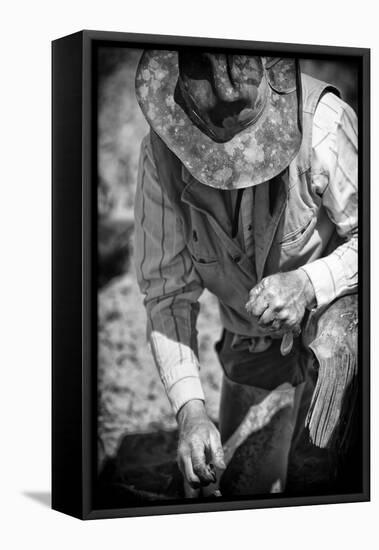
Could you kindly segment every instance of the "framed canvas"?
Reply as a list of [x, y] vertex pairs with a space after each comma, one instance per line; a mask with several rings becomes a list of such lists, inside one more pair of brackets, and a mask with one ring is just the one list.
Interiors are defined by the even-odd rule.
[[369, 311], [369, 217], [370, 53], [368, 49], [89, 31], [84, 31], [53, 41], [53, 285], [52, 508], [83, 519], [365, 501], [369, 500], [370, 465], [369, 460]]

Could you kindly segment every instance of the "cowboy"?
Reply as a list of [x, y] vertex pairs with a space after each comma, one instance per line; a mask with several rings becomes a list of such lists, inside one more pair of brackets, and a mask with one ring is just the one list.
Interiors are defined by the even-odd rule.
[[[135, 255], [138, 280], [145, 299], [148, 321], [148, 337], [158, 370], [177, 418], [179, 430], [178, 463], [186, 481], [193, 489], [215, 481], [215, 470], [225, 468], [222, 444], [233, 434], [251, 406], [269, 402], [277, 404], [268, 414], [268, 421], [251, 436], [244, 483], [234, 486], [234, 494], [254, 494], [285, 490], [289, 461], [305, 432], [312, 446], [331, 452], [330, 481], [349, 455], [356, 395], [357, 313], [357, 122], [355, 112], [340, 99], [338, 90], [330, 85], [300, 73], [297, 59], [188, 51], [144, 51], [136, 73], [136, 96], [151, 130], [142, 143], [135, 206]], [[199, 375], [196, 323], [200, 296], [205, 287], [219, 299], [223, 335], [216, 348], [224, 372], [218, 430], [207, 415]]]

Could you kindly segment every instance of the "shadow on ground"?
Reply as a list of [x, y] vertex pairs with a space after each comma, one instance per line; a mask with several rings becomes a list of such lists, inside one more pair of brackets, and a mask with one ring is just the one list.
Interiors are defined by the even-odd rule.
[[23, 495], [46, 507], [51, 507], [51, 493], [49, 492], [37, 491], [24, 491]]
[[177, 431], [158, 431], [158, 432], [124, 435], [115, 457], [106, 459], [99, 476], [97, 496], [98, 506], [103, 507], [122, 507], [142, 502], [162, 500], [175, 499], [183, 497], [181, 475], [176, 464]]
[[[182, 479], [176, 463], [177, 431], [158, 431], [149, 433], [130, 434], [123, 436], [116, 455], [112, 458], [107, 458], [100, 473], [97, 490], [96, 507], [102, 508], [117, 507], [126, 507], [138, 504], [184, 498]], [[289, 465], [288, 481], [285, 496], [312, 496], [355, 492], [351, 478], [337, 479], [333, 471], [331, 459], [327, 451], [313, 447], [305, 435]], [[222, 478], [220, 486], [223, 497], [230, 497], [245, 494], [246, 475], [240, 475], [246, 460], [246, 455], [250, 453], [248, 438], [237, 450]]]

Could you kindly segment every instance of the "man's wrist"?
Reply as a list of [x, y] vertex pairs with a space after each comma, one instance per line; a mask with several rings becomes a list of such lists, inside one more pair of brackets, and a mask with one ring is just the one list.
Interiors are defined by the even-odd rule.
[[316, 303], [316, 296], [314, 287], [310, 278], [306, 270], [299, 268], [297, 272], [301, 279], [303, 284], [303, 292], [305, 300], [306, 306], [309, 309], [315, 307]]
[[191, 399], [182, 405], [177, 414], [177, 419], [179, 423], [180, 423], [187, 419], [188, 417], [195, 416], [206, 413], [204, 401], [200, 399]]
[[[177, 416], [178, 412], [184, 404], [191, 400], [200, 400], [204, 401], [204, 394], [199, 376], [198, 369], [191, 365], [191, 371], [181, 372], [179, 368], [171, 371], [171, 375], [170, 386], [167, 382], [167, 377], [165, 385], [168, 396], [171, 403], [173, 412]], [[187, 368], [184, 363], [182, 367]]]

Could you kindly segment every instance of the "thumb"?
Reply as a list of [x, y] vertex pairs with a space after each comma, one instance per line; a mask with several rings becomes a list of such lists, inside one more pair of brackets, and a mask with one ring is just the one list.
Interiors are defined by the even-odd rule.
[[210, 442], [211, 458], [212, 462], [216, 468], [224, 470], [226, 466], [224, 459], [224, 453], [221, 442], [220, 436], [218, 431], [213, 432], [210, 438]]

